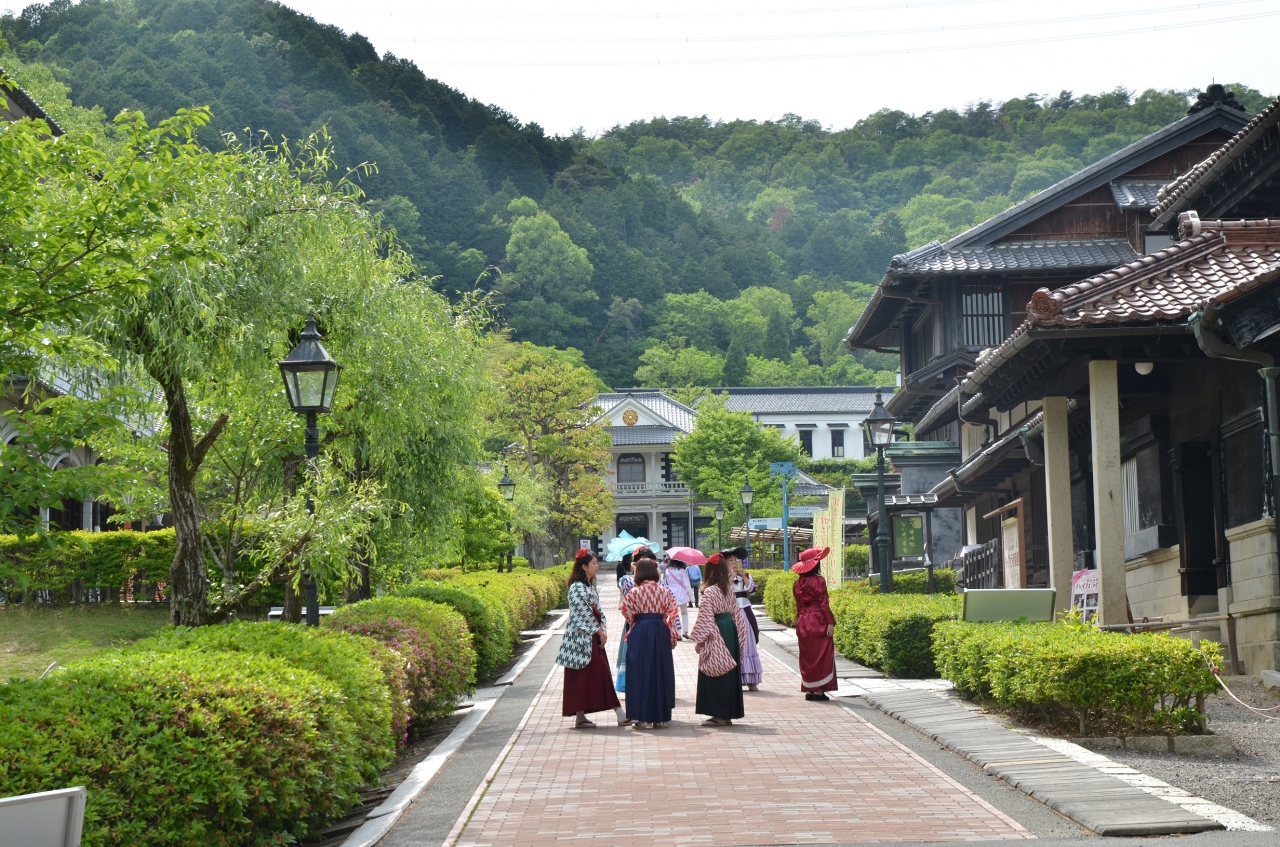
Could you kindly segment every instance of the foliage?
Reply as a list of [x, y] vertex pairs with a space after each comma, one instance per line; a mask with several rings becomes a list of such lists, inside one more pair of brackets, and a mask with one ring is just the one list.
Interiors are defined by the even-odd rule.
[[566, 563], [542, 569], [541, 573], [556, 580], [560, 591], [553, 608], [566, 608], [568, 603], [568, 581], [572, 573], [573, 562]]
[[324, 627], [369, 636], [402, 654], [407, 660], [408, 683], [412, 712], [420, 721], [451, 715], [459, 697], [475, 690], [475, 649], [464, 618], [448, 606], [407, 597], [378, 597], [338, 608], [321, 622]]
[[503, 604], [510, 622], [509, 635], [513, 647], [520, 643], [520, 631], [533, 628], [550, 609], [558, 605], [563, 591], [567, 591], [567, 577], [563, 580], [544, 571], [528, 569], [512, 573], [478, 572], [465, 573], [454, 570], [442, 571], [427, 571], [424, 576], [427, 583], [457, 588], [489, 597]]
[[476, 678], [482, 682], [493, 679], [498, 671], [511, 657], [514, 644], [518, 643], [519, 633], [512, 637], [512, 624], [505, 606], [490, 593], [451, 587], [447, 585], [414, 584], [396, 591], [397, 595], [450, 606], [465, 618], [473, 639], [476, 655]]
[[752, 508], [753, 516], [781, 515], [781, 479], [769, 475], [769, 463], [790, 461], [799, 464], [804, 456], [796, 442], [783, 436], [775, 428], [759, 426], [748, 413], [729, 412], [718, 397], [709, 397], [701, 402], [693, 431], [677, 438], [672, 458], [673, 466], [680, 478], [699, 499], [719, 501], [724, 504], [727, 524], [736, 525], [744, 522], [745, 514], [739, 492], [749, 477], [756, 494]]
[[786, 627], [794, 627], [797, 617], [797, 610], [793, 590], [798, 575], [788, 569], [779, 571], [776, 575], [768, 578], [764, 596], [766, 611], [769, 618]]
[[937, 675], [930, 638], [934, 627], [939, 621], [956, 620], [960, 614], [961, 607], [958, 595], [886, 595], [866, 593], [856, 588], [852, 590], [840, 589], [831, 595], [831, 607], [836, 619], [835, 644], [841, 654], [864, 665], [882, 670], [889, 676], [913, 678], [929, 678]]
[[391, 689], [374, 652], [389, 652], [388, 648], [369, 639], [329, 630], [317, 630], [296, 625], [260, 622], [196, 628], [171, 628], [153, 638], [140, 642], [130, 649], [161, 654], [177, 652], [222, 653], [244, 653], [252, 657], [272, 657], [294, 668], [311, 672], [331, 683], [342, 695], [342, 706], [354, 727], [357, 736], [354, 751], [366, 782], [372, 784], [378, 780], [380, 772], [391, 760], [397, 740], [402, 737], [406, 719], [404, 712], [404, 690]]
[[105, 649], [123, 646], [154, 634], [168, 623], [167, 607], [161, 605], [102, 603], [50, 606], [43, 604], [17, 605], [6, 603], [0, 610], [0, 644], [6, 645], [0, 653], [0, 680], [19, 678], [34, 679], [55, 663], [65, 666]]
[[126, 843], [143, 847], [194, 847], [277, 844], [316, 832], [327, 820], [344, 814], [356, 801], [362, 784], [359, 735], [339, 689], [324, 677], [275, 658], [249, 653], [152, 653], [133, 651], [102, 654], [43, 680], [0, 685], [0, 745], [7, 753], [0, 762], [0, 793], [9, 796], [83, 785], [89, 789], [83, 843], [88, 847]]
[[[844, 555], [844, 562], [846, 571], [851, 571], [856, 574], [868, 574], [870, 566], [870, 549], [869, 545], [852, 544], [845, 546]], [[895, 580], [895, 591], [899, 591], [897, 579]]]
[[765, 597], [768, 585], [772, 579], [780, 574], [788, 572], [782, 569], [770, 568], [754, 568], [747, 571], [756, 585], [756, 590], [751, 597], [752, 602], [758, 604], [764, 602]]
[[68, 596], [74, 587], [121, 589], [130, 578], [145, 577], [152, 582], [165, 580], [174, 555], [175, 539], [173, 529], [150, 532], [118, 531], [95, 533], [81, 531], [58, 533], [58, 544], [52, 546], [36, 540], [22, 540], [15, 536], [0, 536], [0, 562], [25, 577], [27, 594], [36, 590], [49, 590], [57, 602], [79, 599]]
[[932, 638], [939, 671], [962, 691], [1032, 721], [1082, 735], [1116, 735], [1173, 734], [1198, 731], [1202, 716], [1197, 707], [1197, 700], [1219, 689], [1211, 671], [1221, 660], [1219, 645], [1208, 641], [1194, 646], [1189, 640], [1161, 634], [1128, 634], [1101, 632], [1077, 619], [1051, 624], [1006, 623], [980, 624], [957, 622], [938, 624]]
[[[926, 594], [928, 590], [928, 575], [924, 570], [900, 575], [895, 574], [893, 582], [893, 593], [898, 594]], [[956, 571], [949, 568], [935, 568], [934, 577], [935, 593], [942, 594], [950, 594], [955, 592]]]

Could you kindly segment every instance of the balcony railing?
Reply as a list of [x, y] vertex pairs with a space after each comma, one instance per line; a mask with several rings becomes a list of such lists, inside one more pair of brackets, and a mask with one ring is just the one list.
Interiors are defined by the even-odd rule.
[[687, 497], [689, 492], [684, 482], [674, 481], [676, 482], [640, 482], [610, 483], [610, 487], [615, 495], [620, 497], [643, 496], [668, 496]]

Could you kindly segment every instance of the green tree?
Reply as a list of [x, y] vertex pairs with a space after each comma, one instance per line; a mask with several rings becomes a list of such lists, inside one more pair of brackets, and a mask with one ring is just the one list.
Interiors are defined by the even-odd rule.
[[731, 387], [747, 385], [748, 359], [745, 347], [740, 338], [735, 337], [730, 343], [724, 368], [724, 384]]
[[525, 196], [511, 201], [509, 211], [515, 215], [505, 253], [511, 270], [503, 276], [499, 288], [508, 299], [508, 315], [513, 324], [521, 328], [519, 334], [539, 344], [565, 347], [582, 345], [591, 322], [583, 313], [599, 300], [599, 295], [589, 287], [594, 270], [586, 250], [576, 245], [552, 215], [538, 209], [537, 204]]
[[646, 387], [665, 388], [680, 388], [717, 386], [724, 382], [725, 360], [719, 355], [688, 346], [683, 338], [675, 338], [665, 345], [655, 345], [647, 348], [640, 358], [642, 365], [636, 371], [635, 379], [638, 385]]

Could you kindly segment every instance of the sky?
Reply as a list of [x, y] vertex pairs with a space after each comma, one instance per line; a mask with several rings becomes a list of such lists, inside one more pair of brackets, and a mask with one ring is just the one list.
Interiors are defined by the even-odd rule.
[[706, 115], [714, 120], [773, 120], [791, 113], [839, 130], [884, 107], [915, 113], [1038, 94], [1100, 93], [1117, 88], [1201, 89], [1211, 82], [1239, 82], [1271, 95], [1280, 93], [1280, 67], [1272, 52], [1280, 31], [1280, 0], [1076, 0], [1071, 4], [1026, 0], [919, 0], [915, 2], [814, 0], [648, 0], [626, 3], [615, 0], [453, 0], [285, 0], [286, 5], [347, 31], [363, 33], [379, 51], [412, 60], [429, 76], [560, 136], [580, 129], [592, 137], [618, 124], [659, 116]]

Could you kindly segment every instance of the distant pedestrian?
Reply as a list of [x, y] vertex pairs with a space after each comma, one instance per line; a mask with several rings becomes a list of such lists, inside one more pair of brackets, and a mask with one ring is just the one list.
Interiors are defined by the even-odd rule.
[[672, 650], [678, 639], [676, 629], [677, 607], [669, 591], [659, 585], [658, 567], [654, 561], [642, 558], [635, 566], [636, 585], [622, 601], [621, 612], [630, 626], [627, 651], [630, 672], [627, 686], [626, 717], [635, 721], [638, 729], [647, 727], [664, 728], [671, 719], [675, 701], [675, 680]]
[[[626, 663], [628, 647], [627, 637], [628, 633], [628, 627], [625, 623], [619, 641], [615, 690], [622, 695], [626, 693]], [[633, 572], [632, 553], [627, 553], [622, 558], [620, 569], [625, 565], [625, 571], [619, 578], [618, 582], [620, 594], [620, 600], [625, 598], [628, 592], [635, 587]]]
[[763, 670], [758, 651], [759, 633], [758, 623], [752, 610], [750, 597], [755, 593], [756, 586], [750, 574], [741, 567], [741, 559], [745, 556], [735, 556], [741, 548], [725, 552], [731, 555], [713, 554], [722, 558], [728, 565], [733, 573], [732, 584], [736, 601], [751, 631], [750, 637], [746, 639], [740, 665], [741, 683], [752, 691], [757, 691], [762, 679]]
[[704, 587], [701, 604], [692, 636], [696, 646], [699, 667], [695, 712], [710, 716], [703, 726], [730, 726], [733, 720], [744, 717], [744, 705], [739, 666], [750, 631], [733, 594], [730, 569], [722, 560], [713, 563], [709, 559], [704, 568]]
[[800, 575], [793, 587], [797, 610], [796, 631], [799, 643], [799, 661], [802, 690], [809, 701], [825, 701], [829, 699], [825, 692], [837, 690], [834, 641], [833, 637], [836, 621], [830, 609], [826, 584], [819, 567], [821, 562], [830, 552], [830, 547], [805, 549], [800, 555], [799, 562], [790, 569]]
[[598, 573], [599, 565], [597, 558], [591, 551], [584, 548], [578, 551], [569, 581], [569, 618], [556, 662], [565, 667], [562, 715], [575, 717], [574, 728], [594, 728], [595, 724], [585, 716], [590, 713], [614, 709], [619, 726], [628, 726], [634, 723], [626, 718], [615, 691], [604, 648], [607, 641], [606, 621], [600, 606], [598, 596], [591, 584]]
[[694, 608], [698, 608], [699, 604], [699, 594], [702, 581], [702, 575], [700, 566], [696, 565], [689, 565], [687, 572], [691, 588], [691, 603]]
[[687, 564], [673, 560], [669, 562], [662, 580], [662, 584], [669, 589], [673, 596], [679, 609], [680, 625], [680, 633], [682, 637], [689, 638], [688, 613], [688, 605], [692, 598], [692, 590], [687, 571]]

